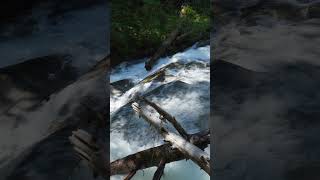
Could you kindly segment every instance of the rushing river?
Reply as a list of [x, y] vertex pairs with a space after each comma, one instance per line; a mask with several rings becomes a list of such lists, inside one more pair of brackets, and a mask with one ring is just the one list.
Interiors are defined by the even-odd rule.
[[[210, 108], [210, 46], [200, 47], [194, 46], [182, 52], [169, 57], [160, 59], [150, 72], [146, 71], [144, 68], [145, 59], [136, 61], [131, 63], [123, 63], [113, 69], [110, 76], [111, 86], [110, 108], [111, 116], [111, 130], [110, 139], [111, 153], [110, 155], [111, 161], [121, 158], [133, 153], [158, 145], [163, 144], [163, 139], [142, 119], [137, 117], [131, 108], [130, 102], [137, 94], [146, 96], [150, 100], [156, 103], [175, 117], [189, 133], [194, 133], [208, 128], [208, 123]], [[166, 165], [163, 178], [161, 179], [172, 180], [180, 179], [189, 180], [194, 180], [211, 179], [208, 175], [190, 160], [181, 160], [183, 161], [173, 162]], [[138, 171], [134, 178], [136, 180], [151, 179], [157, 167], [147, 169]], [[117, 175], [110, 178], [113, 180], [123, 179], [124, 176]], [[209, 154], [209, 147], [205, 149]]]

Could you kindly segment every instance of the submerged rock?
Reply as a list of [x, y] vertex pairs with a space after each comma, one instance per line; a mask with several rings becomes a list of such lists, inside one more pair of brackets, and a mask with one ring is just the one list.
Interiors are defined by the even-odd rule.
[[121, 80], [114, 82], [110, 84], [112, 89], [114, 89], [120, 91], [121, 93], [125, 92], [134, 86], [134, 83], [129, 79], [125, 79]]

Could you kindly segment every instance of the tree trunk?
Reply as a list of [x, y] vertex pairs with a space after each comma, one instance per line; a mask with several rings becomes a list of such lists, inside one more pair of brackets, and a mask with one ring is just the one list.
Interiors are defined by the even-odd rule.
[[160, 107], [154, 103], [143, 97], [140, 97], [141, 101], [142, 100], [155, 109], [162, 117], [170, 122], [171, 122], [174, 127], [179, 133], [181, 136], [188, 140], [189, 138], [189, 136], [182, 126], [178, 123], [176, 119]]
[[[167, 163], [182, 160], [186, 158], [178, 149], [173, 149], [171, 144], [166, 144], [155, 147], [132, 154], [120, 159], [114, 161], [110, 163], [110, 168], [109, 170], [108, 159], [104, 157], [106, 150], [102, 149], [104, 147], [94, 143], [92, 136], [82, 130], [78, 130], [73, 132], [73, 134], [70, 138], [75, 150], [80, 157], [87, 162], [94, 171], [107, 179], [110, 176], [120, 174], [130, 174], [135, 171], [152, 167], [158, 166], [163, 159]], [[201, 149], [206, 148], [210, 142], [210, 138], [208, 135], [208, 130], [190, 135], [190, 139], [194, 139], [192, 143]]]
[[[120, 174], [127, 174], [135, 170], [139, 169], [143, 169], [158, 166], [163, 158], [167, 164], [168, 163], [181, 160], [186, 159], [185, 155], [177, 149], [173, 149], [171, 144], [165, 144], [160, 146], [155, 147], [132, 154], [120, 159], [114, 161], [110, 163], [110, 176]], [[207, 131], [202, 131], [202, 132], [191, 135], [192, 139], [197, 139], [193, 142], [198, 148], [202, 149], [206, 148], [210, 142], [210, 138], [205, 132]]]

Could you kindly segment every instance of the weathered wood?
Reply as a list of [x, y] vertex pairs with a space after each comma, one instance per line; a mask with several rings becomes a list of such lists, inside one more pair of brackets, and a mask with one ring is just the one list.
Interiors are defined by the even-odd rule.
[[[177, 149], [173, 149], [170, 144], [165, 144], [155, 147], [151, 148], [135, 153], [114, 161], [109, 164], [107, 160], [103, 154], [99, 152], [104, 152], [103, 147], [95, 143], [90, 135], [82, 130], [77, 131], [73, 132], [73, 134], [70, 138], [71, 143], [74, 145], [74, 148], [77, 153], [77, 155], [87, 162], [88, 162], [89, 167], [106, 179], [113, 175], [120, 174], [127, 174], [137, 170], [157, 166], [160, 164], [163, 158], [167, 164], [168, 163], [185, 159], [185, 156]], [[191, 142], [193, 143], [201, 149], [206, 148], [210, 142], [210, 137], [204, 135], [208, 131], [201, 131], [201, 132], [190, 135], [190, 139], [194, 139], [196, 140]]]
[[154, 55], [145, 62], [145, 69], [149, 71], [151, 70], [153, 66], [160, 57], [165, 53], [168, 48], [177, 37], [180, 33], [182, 28], [181, 27], [183, 26], [179, 25], [178, 26], [175, 30], [171, 32], [167, 38], [162, 44], [159, 49], [158, 49]]
[[[154, 118], [157, 125], [155, 126], [164, 137], [165, 141], [170, 142], [166, 144], [135, 153], [123, 158], [116, 160], [109, 164], [104, 148], [94, 137], [82, 130], [75, 131], [70, 138], [71, 143], [74, 145], [74, 148], [78, 155], [84, 160], [88, 162], [88, 164], [93, 170], [95, 174], [99, 174], [106, 179], [113, 175], [120, 174], [128, 174], [127, 179], [131, 179], [138, 170], [156, 166], [159, 167], [154, 175], [154, 179], [160, 179], [162, 175], [166, 163], [177, 161], [184, 159], [190, 159], [197, 163], [203, 169], [207, 172], [209, 167], [203, 165], [209, 161], [208, 156], [203, 150], [210, 144], [210, 134], [209, 130], [199, 132], [199, 133], [189, 135], [189, 139], [190, 143], [186, 140], [178, 135], [167, 130], [162, 126], [162, 122], [159, 118]], [[167, 113], [155, 104], [151, 104], [154, 106], [150, 106], [158, 110], [159, 114], [165, 115], [168, 119], [174, 118], [168, 113]], [[196, 158], [200, 155], [201, 162]], [[136, 108], [139, 106], [134, 106], [132, 107]], [[146, 118], [146, 115], [141, 117]]]
[[150, 101], [144, 97], [138, 97], [142, 100], [155, 109], [162, 117], [170, 122], [179, 133], [179, 134], [187, 140], [189, 139], [189, 135], [188, 134], [182, 126], [178, 123], [176, 119], [156, 104]]
[[185, 156], [193, 161], [197, 164], [206, 172], [210, 175], [210, 158], [209, 154], [208, 154], [186, 140], [169, 129], [165, 128], [161, 120], [152, 116], [151, 114], [147, 114], [148, 111], [144, 108], [140, 107], [138, 103], [133, 103], [132, 106], [135, 111], [139, 114], [139, 116], [143, 118], [157, 129], [159, 133], [163, 136], [164, 140], [170, 142], [173, 146], [175, 148], [179, 149]]
[[[172, 144], [166, 144], [155, 147], [132, 154], [120, 159], [114, 161], [110, 163], [110, 175], [122, 174], [126, 174], [136, 169], [144, 169], [156, 166], [158, 166], [161, 160], [165, 159], [166, 163], [168, 163], [181, 160], [186, 159], [185, 155], [181, 153], [178, 149], [172, 148]], [[199, 133], [193, 134], [190, 136], [197, 140], [192, 142], [201, 149], [205, 149], [210, 143], [210, 138], [206, 136], [200, 136], [204, 132]]]

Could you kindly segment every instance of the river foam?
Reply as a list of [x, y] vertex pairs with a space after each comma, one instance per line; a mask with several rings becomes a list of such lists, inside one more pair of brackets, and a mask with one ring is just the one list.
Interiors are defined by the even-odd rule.
[[[163, 85], [167, 85], [178, 81], [188, 84], [191, 88], [185, 92], [178, 92], [171, 95], [165, 95], [151, 96], [150, 100], [156, 103], [176, 117], [185, 129], [190, 133], [195, 133], [202, 129], [206, 130], [209, 116], [210, 102], [209, 97], [210, 71], [209, 67], [210, 59], [210, 49], [208, 45], [204, 47], [192, 47], [183, 52], [175, 54], [171, 57], [161, 58], [150, 73], [144, 70], [144, 61], [142, 60], [129, 64], [121, 64], [113, 69], [110, 77], [111, 83], [125, 79], [130, 79], [135, 85], [130, 89], [125, 92], [111, 95], [110, 100], [111, 123], [110, 146], [111, 150], [110, 155], [111, 161], [115, 160], [148, 148], [163, 144], [162, 137], [154, 138], [146, 138], [145, 135], [153, 132], [145, 128], [140, 124], [147, 124], [143, 120], [136, 117], [127, 116], [125, 117], [115, 117], [120, 110], [125, 107], [136, 94], [145, 94]], [[204, 180], [211, 178], [194, 163], [190, 160], [182, 160], [167, 164], [162, 179], [170, 180], [175, 179], [193, 180], [195, 179]], [[153, 74], [172, 63], [178, 63], [186, 65], [166, 69], [166, 75], [165, 80], [158, 82], [153, 81], [145, 83], [140, 83], [143, 79]], [[133, 179], [137, 180], [152, 179], [156, 167], [143, 170], [137, 172]], [[123, 175], [111, 176], [112, 180], [124, 179]], [[197, 63], [197, 66], [187, 66], [188, 63]], [[209, 147], [204, 150], [209, 153], [210, 151]], [[207, 115], [207, 118], [202, 117]], [[167, 91], [163, 90], [165, 94]]]

